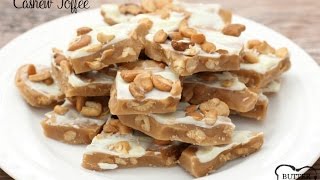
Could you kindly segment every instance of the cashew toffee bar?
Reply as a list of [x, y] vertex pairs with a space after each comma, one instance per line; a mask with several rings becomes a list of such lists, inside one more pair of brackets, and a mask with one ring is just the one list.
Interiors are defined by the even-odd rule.
[[[194, 29], [189, 27], [186, 21], [180, 19], [180, 23], [176, 23], [172, 20], [177, 20], [178, 13], [170, 13], [168, 19], [161, 19], [161, 15], [145, 15], [144, 17], [150, 18], [153, 23], [152, 27], [145, 38], [145, 52], [151, 59], [164, 62], [176, 73], [182, 76], [185, 76], [204, 71], [219, 71], [238, 70], [240, 62], [239, 54], [243, 46], [239, 38], [223, 34], [224, 33], [218, 31], [200, 28]], [[170, 26], [163, 27], [161, 24], [169, 24]]]
[[235, 126], [227, 116], [229, 115], [229, 107], [218, 99], [212, 99], [199, 105], [188, 105], [188, 103], [181, 103], [179, 106], [177, 111], [173, 113], [161, 114], [133, 115], [120, 115], [118, 116], [122, 124], [138, 130], [156, 139], [163, 140], [179, 141], [203, 146], [227, 144], [230, 143], [231, 137]]
[[95, 137], [90, 145], [87, 147], [83, 157], [82, 166], [85, 168], [100, 171], [121, 168], [151, 166], [166, 167], [175, 166], [181, 153], [186, 148], [186, 144], [178, 142], [162, 141], [151, 138], [138, 132], [133, 131], [131, 128], [124, 126], [118, 119], [109, 119], [103, 128], [103, 132]]
[[[210, 5], [210, 8], [200, 4], [198, 8], [203, 9], [203, 15], [208, 15], [218, 20], [216, 25], [211, 24], [207, 21], [200, 21], [201, 12], [187, 7], [191, 4], [184, 3], [180, 3], [181, 6], [178, 11], [174, 7], [180, 6], [177, 4], [171, 4], [162, 8], [159, 12], [144, 14], [139, 14], [130, 18], [131, 15], [126, 15], [125, 13], [130, 14], [133, 5], [129, 5], [121, 7], [118, 12], [113, 5], [106, 5], [102, 7], [102, 13], [107, 21], [117, 22], [135, 21], [144, 18], [149, 18], [152, 22], [152, 26], [146, 37], [145, 48], [145, 53], [151, 58], [155, 60], [166, 62], [173, 71], [178, 74], [184, 76], [190, 75], [197, 72], [208, 71], [217, 71], [238, 70], [240, 61], [239, 54], [243, 46], [239, 38], [232, 36], [239, 36], [245, 28], [238, 30], [240, 25], [227, 26], [231, 18], [226, 11], [220, 10], [220, 7], [216, 5]], [[211, 25], [215, 28], [206, 28]], [[109, 10], [112, 12], [105, 12]]]
[[247, 131], [235, 131], [232, 138], [232, 142], [230, 144], [222, 146], [211, 146], [207, 147], [195, 146], [190, 146], [185, 150], [183, 151], [179, 160], [179, 164], [187, 171], [192, 175], [196, 177], [206, 176], [208, 173], [216, 171], [217, 169], [229, 161], [234, 159], [247, 156], [259, 150], [263, 143], [263, 133], [258, 133]]
[[170, 167], [178, 165], [195, 177], [207, 176], [231, 160], [249, 155], [259, 150], [263, 143], [263, 132], [239, 131], [230, 118], [238, 116], [248, 119], [262, 120], [266, 117], [269, 104], [268, 95], [276, 93], [280, 90], [281, 75], [290, 68], [290, 55], [287, 48], [275, 48], [262, 40], [247, 40], [242, 33], [246, 29], [245, 25], [232, 23], [232, 13], [216, 4], [196, 4], [170, 0], [141, 0], [140, 4], [129, 3], [123, 4], [106, 4], [101, 7], [101, 13], [105, 22], [98, 26], [82, 26], [75, 30], [76, 35], [66, 41], [67, 47], [60, 49], [54, 48], [50, 62], [51, 67], [29, 64], [21, 66], [17, 71], [15, 81], [17, 87], [24, 100], [33, 107], [48, 107], [52, 109], [45, 114], [41, 124], [45, 136], [54, 140], [71, 145], [89, 144], [83, 151], [82, 168], [98, 171], [137, 167]]
[[[214, 72], [219, 71], [225, 71], [238, 70], [240, 65], [240, 59], [239, 55], [242, 48], [242, 42], [236, 37], [224, 35], [223, 33], [206, 29], [196, 29], [194, 35], [185, 34], [183, 30], [179, 30], [183, 32], [173, 32], [168, 34], [164, 32], [158, 31], [155, 35], [149, 34], [146, 37], [146, 43], [145, 54], [155, 60], [162, 61], [168, 64], [171, 69], [176, 73], [182, 76], [187, 76], [199, 72], [210, 71]], [[159, 42], [157, 39], [160, 33], [165, 33], [164, 36], [168, 37]], [[187, 29], [189, 28], [187, 26], [181, 29]]]
[[55, 79], [51, 75], [50, 68], [42, 65], [27, 64], [20, 67], [16, 74], [15, 81], [16, 85], [19, 90], [21, 95], [26, 101], [28, 103], [32, 106], [37, 107], [43, 107], [52, 106], [62, 102], [64, 98], [64, 94], [60, 90]]
[[[68, 100], [66, 100], [63, 105], [57, 105], [52, 112], [47, 113], [45, 120], [41, 122], [42, 127], [46, 136], [53, 139], [67, 143], [72, 144], [90, 144], [92, 139], [100, 132], [103, 125], [110, 116], [109, 112], [107, 108], [102, 109], [101, 104], [91, 101], [87, 101], [81, 109], [80, 113], [73, 104]], [[93, 109], [97, 108], [97, 107], [101, 110], [97, 114], [93, 114]]]
[[114, 80], [116, 74], [116, 70], [110, 66], [100, 70], [87, 72], [80, 74], [75, 74], [70, 63], [68, 61], [65, 55], [60, 50], [54, 49], [53, 62], [52, 60], [51, 64], [53, 75], [57, 80], [58, 85], [62, 91], [67, 97], [80, 96], [105, 96], [110, 95], [110, 90]]
[[161, 67], [146, 67], [142, 69], [126, 70], [122, 70], [118, 71], [115, 81], [111, 89], [109, 105], [111, 113], [115, 115], [137, 114], [156, 113], [163, 113], [174, 112], [180, 100], [182, 88], [181, 87], [181, 83], [178, 76], [171, 71], [168, 67], [163, 68]]
[[[112, 25], [120, 23], [127, 22], [131, 21], [131, 19], [136, 17], [140, 14], [158, 14], [163, 17], [167, 17], [170, 12], [178, 12], [183, 13], [187, 16], [191, 16], [189, 17], [188, 22], [192, 27], [196, 27], [213, 29], [221, 31], [228, 25], [231, 23], [232, 15], [230, 11], [224, 9], [218, 4], [198, 4], [181, 2], [177, 1], [167, 0], [160, 1], [155, 1], [155, 3], [151, 2], [151, 6], [149, 5], [151, 1], [145, 1], [141, 5], [130, 3], [118, 5], [116, 4], [106, 4], [101, 6], [101, 13], [106, 23]], [[149, 7], [154, 6], [151, 8]]]
[[230, 109], [240, 112], [245, 112], [249, 111], [253, 109], [258, 99], [258, 95], [254, 92], [248, 89], [245, 84], [240, 81], [236, 75], [228, 72], [221, 73], [202, 73], [187, 77], [183, 81], [183, 91], [182, 95], [184, 100], [192, 104], [199, 104], [212, 98], [218, 98], [224, 102], [228, 105]]
[[74, 70], [76, 74], [101, 69], [115, 63], [127, 62], [136, 61], [143, 47], [139, 37], [144, 37], [148, 30], [148, 26], [143, 22], [138, 23], [127, 23], [119, 24], [112, 26], [104, 26], [92, 28], [88, 27], [82, 27], [77, 30], [77, 36], [73, 39], [69, 45], [68, 49], [65, 54], [70, 60], [72, 64]]
[[266, 116], [269, 104], [269, 101], [267, 96], [266, 96], [262, 93], [260, 93], [259, 96], [258, 100], [253, 109], [247, 112], [242, 112], [232, 111], [231, 114], [236, 114], [240, 116], [249, 118], [257, 120], [263, 120]]
[[245, 46], [244, 52], [243, 61], [240, 66], [240, 70], [234, 71], [242, 80], [247, 86], [253, 89], [260, 89], [268, 85], [272, 81], [277, 79], [281, 75], [285, 72], [289, 70], [290, 66], [291, 66], [289, 53], [287, 48], [282, 48], [276, 49], [269, 45], [266, 41], [254, 40], [249, 40]]

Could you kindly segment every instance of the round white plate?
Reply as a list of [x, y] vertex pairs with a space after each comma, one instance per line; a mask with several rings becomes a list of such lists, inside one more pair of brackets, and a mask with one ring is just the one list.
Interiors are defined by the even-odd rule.
[[[46, 179], [75, 179], [79, 180], [96, 179], [111, 179], [124, 180], [145, 179], [162, 180], [166, 178], [178, 180], [192, 179], [191, 176], [179, 167], [169, 168], [139, 168], [115, 170], [106, 172], [95, 172], [84, 169], [80, 166], [85, 146], [75, 146], [63, 144], [47, 138], [43, 134], [39, 123], [49, 109], [36, 109], [27, 105], [20, 96], [14, 84], [14, 76], [17, 68], [26, 63], [37, 63], [49, 65], [51, 49], [53, 47], [64, 47], [76, 28], [88, 24], [102, 24], [102, 19], [99, 14], [99, 9], [85, 12], [61, 18], [37, 27], [15, 39], [2, 49], [0, 53], [1, 64], [0, 69], [0, 84], [1, 88], [0, 99], [0, 166], [14, 178], [23, 179], [41, 180]], [[292, 66], [291, 70], [283, 76], [282, 90], [276, 95], [270, 97], [270, 108], [266, 120], [262, 122], [236, 118], [232, 119], [239, 129], [246, 129], [256, 131], [263, 131], [265, 135], [265, 144], [259, 152], [252, 155], [229, 163], [214, 173], [202, 179], [276, 179], [275, 170], [279, 164], [291, 164], [298, 168], [308, 165], [312, 165], [320, 155], [320, 118], [319, 114], [320, 92], [320, 70], [314, 60], [295, 44], [283, 36], [266, 27], [241, 17], [236, 16], [235, 21], [247, 25], [247, 30], [242, 37], [249, 38], [260, 38], [268, 40], [272, 44], [278, 47], [285, 46], [289, 48], [291, 54]]]

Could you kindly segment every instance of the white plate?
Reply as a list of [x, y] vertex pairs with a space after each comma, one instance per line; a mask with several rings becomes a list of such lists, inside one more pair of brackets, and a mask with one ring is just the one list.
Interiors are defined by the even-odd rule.
[[[30, 179], [34, 180], [55, 179], [112, 179], [127, 180], [151, 178], [155, 180], [167, 178], [178, 180], [193, 178], [180, 167], [168, 168], [145, 168], [123, 169], [100, 173], [83, 169], [80, 165], [85, 146], [73, 146], [60, 143], [44, 137], [39, 122], [43, 118], [43, 114], [49, 110], [38, 110], [27, 105], [19, 95], [14, 83], [15, 70], [21, 65], [27, 63], [34, 63], [49, 64], [51, 48], [63, 46], [73, 33], [74, 29], [86, 24], [102, 24], [98, 9], [85, 12], [61, 18], [40, 26], [18, 37], [2, 49], [0, 53], [1, 64], [0, 69], [1, 74], [0, 79], [1, 92], [0, 97], [0, 166], [13, 177], [19, 179]], [[234, 161], [222, 168], [217, 172], [202, 179], [276, 179], [274, 171], [277, 166], [285, 163], [300, 167], [313, 164], [320, 155], [320, 121], [319, 117], [320, 89], [320, 73], [317, 63], [299, 47], [283, 36], [266, 27], [241, 17], [236, 16], [235, 21], [244, 24], [248, 27], [244, 37], [267, 39], [272, 45], [288, 47], [291, 53], [292, 67], [290, 71], [284, 75], [281, 92], [270, 98], [270, 107], [267, 119], [262, 122], [234, 119], [238, 129], [247, 129], [265, 132], [265, 143], [261, 151], [246, 158]]]

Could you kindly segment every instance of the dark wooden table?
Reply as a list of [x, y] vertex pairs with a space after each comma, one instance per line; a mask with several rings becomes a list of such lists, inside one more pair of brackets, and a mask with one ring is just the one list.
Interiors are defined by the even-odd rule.
[[[320, 64], [320, 12], [320, 0], [240, 0], [217, 0], [213, 1], [209, 0], [203, 0], [203, 2], [215, 2], [220, 3], [225, 7], [231, 9], [235, 13], [263, 24], [283, 34], [298, 44], [304, 49]], [[24, 32], [38, 25], [48, 21], [71, 13], [69, 10], [47, 9], [42, 10], [30, 9], [26, 9], [18, 10], [13, 7], [12, 0], [1, 0], [0, 5], [1, 9], [0, 14], [0, 48], [11, 40]], [[89, 0], [91, 8], [98, 7], [103, 3], [111, 1], [103, 0]], [[0, 168], [0, 180], [5, 180], [12, 179], [4, 172]], [[314, 167], [320, 169], [320, 160], [318, 160]], [[56, 1], [61, 2], [61, 0], [53, 0]]]

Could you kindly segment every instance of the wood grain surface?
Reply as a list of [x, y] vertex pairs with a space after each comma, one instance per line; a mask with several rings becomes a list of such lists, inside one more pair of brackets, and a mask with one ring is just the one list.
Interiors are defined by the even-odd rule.
[[[221, 4], [226, 8], [231, 9], [234, 13], [263, 24], [277, 31], [291, 39], [304, 49], [320, 64], [320, 12], [320, 0], [240, 0], [204, 0], [196, 2], [216, 2]], [[70, 14], [70, 10], [48, 9], [15, 9], [11, 0], [0, 0], [0, 10], [0, 47], [4, 46], [7, 43], [14, 38], [28, 30], [40, 24], [59, 17]], [[103, 3], [111, 1], [101, 0], [89, 0], [91, 8], [99, 7]], [[4, 172], [0, 168], [0, 180], [7, 180], [12, 179]], [[314, 167], [320, 170], [320, 160], [318, 160]], [[61, 2], [61, 0], [55, 0], [53, 1]]]

